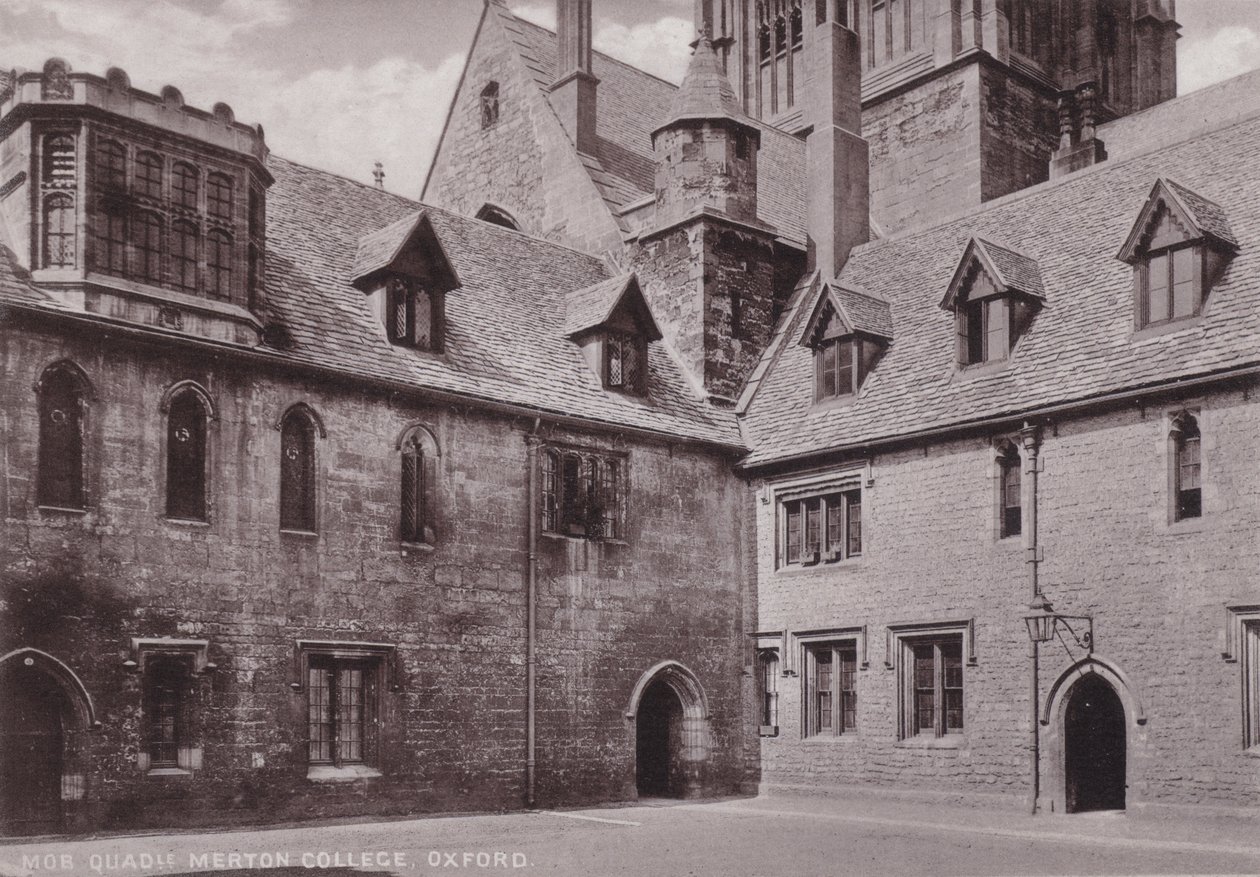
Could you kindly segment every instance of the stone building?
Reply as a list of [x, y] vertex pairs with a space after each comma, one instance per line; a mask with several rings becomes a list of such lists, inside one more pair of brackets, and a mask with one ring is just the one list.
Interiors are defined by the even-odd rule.
[[678, 88], [592, 50], [592, 0], [559, 0], [557, 33], [517, 19], [500, 0], [488, 0], [420, 202], [270, 156], [260, 127], [131, 86], [124, 73], [78, 74], [61, 62], [0, 76], [0, 294], [4, 367], [1, 697], [0, 783], [6, 832], [528, 806], [781, 789], [864, 789], [1068, 811], [1192, 805], [1260, 807], [1260, 592], [1255, 587], [1260, 494], [1257, 326], [1260, 74], [1174, 99], [1176, 26], [1171, 2], [957, 0], [697, 1], [695, 54]]

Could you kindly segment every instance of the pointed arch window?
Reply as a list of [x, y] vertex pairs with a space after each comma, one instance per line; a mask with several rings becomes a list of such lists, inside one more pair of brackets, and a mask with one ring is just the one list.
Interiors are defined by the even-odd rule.
[[483, 130], [490, 128], [498, 123], [500, 116], [500, 87], [498, 81], [491, 81], [485, 86], [480, 94], [480, 123]]
[[283, 531], [316, 532], [316, 484], [315, 453], [316, 425], [305, 411], [298, 409], [287, 413], [281, 424], [281, 443], [280, 526]]
[[435, 509], [437, 447], [436, 442], [428, 431], [421, 427], [413, 427], [404, 436], [401, 442], [400, 538], [404, 543], [434, 545], [436, 540], [435, 531], [436, 507]]
[[1022, 510], [1021, 459], [1018, 451], [1013, 444], [1007, 443], [999, 449], [998, 463], [999, 485], [999, 533], [1001, 539], [1022, 534]]
[[162, 198], [163, 158], [156, 153], [144, 151], [136, 155], [135, 190], [139, 196], [157, 200]]
[[84, 470], [84, 434], [85, 384], [71, 368], [55, 366], [46, 371], [39, 384], [39, 432], [37, 497], [38, 505], [79, 510], [85, 507]]
[[172, 177], [172, 200], [175, 207], [190, 211], [198, 210], [199, 192], [199, 175], [196, 167], [184, 162], [178, 162], [173, 166]]
[[173, 281], [176, 288], [189, 292], [196, 292], [198, 288], [198, 249], [199, 237], [197, 228], [192, 222], [178, 221], [172, 225], [172, 265]]
[[163, 279], [162, 263], [163, 237], [164, 230], [162, 218], [158, 214], [145, 211], [135, 217], [132, 226], [132, 240], [135, 262], [135, 275], [140, 279], [150, 283], [159, 284]]
[[205, 521], [207, 517], [207, 435], [208, 413], [205, 401], [193, 389], [184, 389], [171, 399], [168, 410], [166, 486], [166, 512], [168, 517], [183, 520]]
[[1174, 418], [1171, 434], [1173, 457], [1173, 470], [1172, 474], [1174, 505], [1172, 518], [1176, 521], [1202, 517], [1201, 458], [1201, 436], [1198, 419], [1190, 412], [1183, 412]]
[[55, 268], [74, 267], [76, 260], [76, 237], [75, 220], [76, 214], [73, 196], [63, 193], [56, 193], [45, 198], [43, 219], [44, 231], [43, 262], [45, 267]]

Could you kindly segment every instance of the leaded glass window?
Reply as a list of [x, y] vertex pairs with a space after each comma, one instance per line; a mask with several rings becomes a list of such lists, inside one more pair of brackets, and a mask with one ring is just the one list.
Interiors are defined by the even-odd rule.
[[233, 217], [233, 204], [234, 200], [233, 181], [229, 176], [221, 173], [210, 173], [207, 179], [207, 213], [213, 219], [230, 223]]
[[377, 757], [378, 691], [379, 663], [373, 661], [340, 659], [320, 656], [310, 658], [307, 679], [308, 709], [308, 761], [313, 764], [329, 764], [336, 765], [373, 763]]
[[232, 251], [233, 243], [230, 236], [220, 230], [211, 230], [207, 236], [206, 277], [208, 293], [214, 297], [227, 299], [231, 297], [232, 285]]
[[1175, 520], [1201, 517], [1202, 513], [1201, 469], [1201, 437], [1197, 419], [1188, 413], [1177, 419], [1173, 433], [1175, 461]]
[[58, 193], [45, 197], [43, 218], [44, 232], [43, 262], [45, 267], [74, 267], [76, 260], [76, 214], [73, 196], [63, 193]]
[[146, 282], [160, 284], [163, 280], [162, 262], [163, 252], [163, 222], [160, 216], [151, 212], [142, 212], [134, 218], [132, 226], [132, 240], [135, 263], [135, 275]]
[[840, 642], [812, 645], [806, 651], [809, 670], [807, 684], [809, 691], [806, 736], [839, 735], [856, 730], [856, 645], [851, 639]]
[[196, 292], [198, 288], [198, 230], [194, 224], [183, 221], [178, 221], [172, 225], [172, 267], [173, 281], [176, 288], [189, 292]]
[[179, 751], [186, 741], [186, 704], [189, 684], [187, 663], [174, 658], [149, 659], [145, 672], [145, 686], [146, 744], [150, 768], [174, 768], [179, 766]]
[[1008, 447], [998, 459], [1000, 480], [999, 491], [1000, 515], [1000, 536], [1003, 538], [1020, 535], [1022, 530], [1021, 461], [1018, 452], [1012, 447]]
[[135, 162], [135, 191], [137, 195], [155, 200], [162, 199], [163, 159], [157, 153], [142, 151], [137, 154]]
[[954, 636], [910, 641], [906, 645], [910, 665], [911, 701], [912, 721], [909, 728], [910, 735], [942, 736], [963, 732], [964, 726], [963, 678], [961, 636]]
[[825, 560], [831, 561], [860, 556], [862, 552], [861, 511], [861, 490], [856, 488], [822, 495], [782, 501], [780, 505], [780, 565], [811, 564]]
[[199, 206], [199, 174], [195, 166], [182, 162], [178, 162], [173, 166], [172, 175], [172, 202], [175, 207], [190, 211], [196, 211]]

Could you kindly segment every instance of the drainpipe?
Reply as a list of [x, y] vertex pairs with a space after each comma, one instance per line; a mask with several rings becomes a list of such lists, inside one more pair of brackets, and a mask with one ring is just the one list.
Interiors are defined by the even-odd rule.
[[[1026, 422], [1019, 434], [1024, 451], [1026, 482], [1024, 508], [1024, 527], [1026, 542], [1026, 563], [1032, 597], [1029, 608], [1036, 612], [1050, 612], [1050, 604], [1042, 593], [1039, 578], [1039, 567], [1041, 556], [1037, 527], [1039, 452], [1041, 437], [1040, 428]], [[1031, 813], [1035, 815], [1040, 791], [1040, 743], [1038, 706], [1039, 696], [1039, 644], [1033, 641], [1031, 657], [1030, 723], [1031, 779]]]
[[539, 431], [540, 419], [536, 417], [531, 433], [526, 436], [527, 456], [527, 500], [528, 504], [527, 551], [527, 631], [526, 654], [527, 696], [526, 759], [526, 806], [531, 809], [536, 806], [535, 796], [536, 738], [535, 716], [536, 708], [536, 610], [537, 588], [538, 510], [537, 500]]

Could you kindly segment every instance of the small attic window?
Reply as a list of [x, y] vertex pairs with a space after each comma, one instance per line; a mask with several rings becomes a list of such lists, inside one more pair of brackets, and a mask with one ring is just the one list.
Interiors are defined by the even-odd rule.
[[412, 279], [396, 277], [389, 280], [386, 287], [386, 327], [389, 339], [393, 344], [412, 347], [422, 350], [436, 350], [440, 331], [437, 320], [441, 308], [435, 307], [432, 295]]
[[814, 363], [814, 403], [856, 396], [891, 338], [891, 316], [887, 302], [852, 289], [828, 285], [821, 296], [806, 327], [800, 343], [811, 349]]
[[500, 115], [500, 90], [498, 81], [490, 81], [482, 90], [480, 96], [480, 116], [481, 128], [484, 130], [492, 127], [498, 123]]
[[640, 396], [649, 395], [648, 347], [651, 342], [660, 340], [662, 336], [635, 274], [626, 273], [568, 293], [566, 299], [565, 334], [578, 345], [587, 364], [605, 389]]
[[604, 383], [607, 388], [640, 395], [647, 394], [647, 339], [640, 334], [633, 332], [610, 331], [605, 334], [604, 343], [605, 361]]
[[1217, 281], [1237, 247], [1224, 212], [1218, 205], [1171, 181], [1161, 179], [1157, 181], [1127, 240], [1118, 257], [1132, 265], [1134, 270], [1134, 321], [1136, 329], [1159, 326], [1191, 318], [1200, 314], [1213, 284]]
[[1044, 291], [1039, 268], [1034, 260], [1017, 252], [974, 237], [968, 244], [941, 307], [955, 314], [956, 360], [959, 368], [1004, 362], [1009, 358], [1018, 340], [1029, 328], [1038, 309], [1044, 301]]

